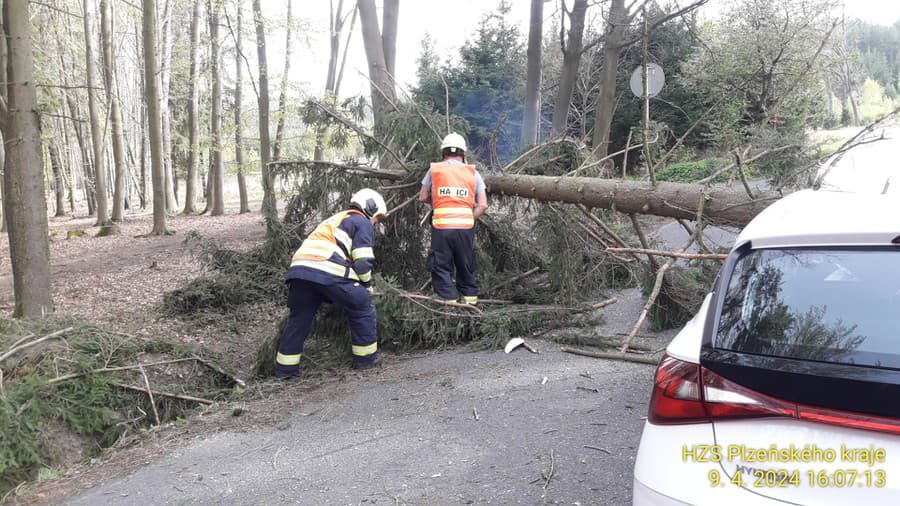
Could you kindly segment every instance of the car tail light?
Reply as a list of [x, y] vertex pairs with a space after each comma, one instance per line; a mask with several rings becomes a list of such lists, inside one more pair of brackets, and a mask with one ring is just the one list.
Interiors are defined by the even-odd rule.
[[799, 405], [798, 410], [799, 419], [849, 427], [865, 430], [890, 433], [891, 434], [900, 434], [900, 420], [893, 418], [883, 417], [859, 413], [854, 413], [827, 409], [813, 406]]
[[706, 410], [703, 405], [700, 389], [700, 366], [676, 359], [665, 355], [657, 368], [648, 418], [652, 423], [661, 424], [679, 424], [709, 421]]
[[665, 356], [661, 362], [657, 370], [648, 418], [654, 424], [674, 424], [699, 423], [722, 419], [781, 416], [794, 416], [796, 410], [793, 404], [770, 397], [741, 386], [696, 364]]
[[809, 421], [895, 434], [900, 434], [900, 419], [889, 418], [804, 405], [775, 398], [740, 385], [696, 364], [681, 360], [665, 355], [658, 366], [647, 419], [652, 423], [659, 425], [702, 423], [724, 420], [771, 417], [787, 417]]

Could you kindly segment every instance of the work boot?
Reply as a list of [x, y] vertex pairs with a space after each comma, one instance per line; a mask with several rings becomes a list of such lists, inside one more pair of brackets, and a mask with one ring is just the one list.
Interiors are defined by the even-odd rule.
[[364, 361], [358, 361], [355, 359], [352, 366], [353, 369], [362, 370], [380, 367], [384, 359], [382, 355], [378, 352], [377, 352]]
[[295, 380], [299, 378], [301, 374], [301, 370], [299, 369], [289, 372], [283, 372], [276, 369], [275, 376], [276, 380], [280, 382], [286, 382]]

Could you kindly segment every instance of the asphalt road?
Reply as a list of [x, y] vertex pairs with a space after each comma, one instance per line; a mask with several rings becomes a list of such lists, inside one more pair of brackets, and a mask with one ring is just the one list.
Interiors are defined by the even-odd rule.
[[[560, 352], [553, 342], [533, 341], [540, 354], [531, 354], [521, 348], [508, 355], [500, 351], [450, 351], [410, 360], [389, 360], [384, 370], [351, 376], [348, 382], [333, 385], [311, 402], [293, 402], [279, 424], [250, 433], [224, 433], [190, 445], [124, 477], [116, 478], [70, 499], [69, 504], [325, 504], [630, 504], [634, 457], [647, 407], [654, 366], [587, 358]], [[298, 395], [299, 386], [287, 386], [284, 396]]]

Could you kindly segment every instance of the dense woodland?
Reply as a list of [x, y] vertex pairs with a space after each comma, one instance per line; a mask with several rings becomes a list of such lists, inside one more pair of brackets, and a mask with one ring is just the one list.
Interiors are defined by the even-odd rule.
[[[680, 174], [681, 162], [697, 163], [709, 170], [737, 148], [746, 158], [769, 150], [780, 150], [757, 167], [763, 171], [796, 168], [809, 153], [806, 135], [810, 129], [864, 124], [892, 110], [900, 97], [899, 24], [887, 28], [852, 20], [852, 10], [829, 1], [718, 0], [727, 16], [701, 22], [705, 0], [681, 6], [666, 2], [531, 2], [531, 27], [516, 26], [509, 21], [510, 3], [500, 2], [472, 30], [458, 55], [437, 56], [428, 37], [418, 58], [417, 83], [411, 90], [396, 86], [393, 79], [400, 11], [399, 1], [332, 1], [328, 48], [302, 44], [303, 12], [297, 2], [285, 0], [283, 16], [265, 16], [258, 0], [144, 0], [140, 5], [112, 0], [4, 3], [5, 130], [4, 227], [9, 230], [17, 283], [17, 313], [35, 316], [51, 310], [46, 272], [46, 206], [55, 215], [81, 212], [82, 205], [109, 234], [128, 211], [153, 207], [155, 217], [152, 234], [167, 234], [166, 217], [175, 213], [224, 213], [223, 184], [235, 180], [240, 185], [240, 212], [248, 211], [247, 177], [260, 178], [264, 196], [263, 214], [277, 220], [277, 186], [269, 161], [284, 159], [379, 161], [379, 155], [404, 151], [410, 159], [426, 158], [435, 133], [451, 128], [467, 133], [475, 155], [485, 168], [501, 172], [530, 147], [555, 142], [577, 151], [580, 165], [559, 171], [560, 163], [517, 167], [516, 172], [561, 175], [576, 169], [583, 175]], [[360, 30], [369, 63], [371, 96], [349, 96], [340, 93], [347, 53], [360, 48], [347, 47], [353, 30]], [[325, 90], [300, 90], [289, 81], [291, 57], [303, 51], [329, 51], [328, 68], [307, 69], [327, 75]], [[652, 99], [644, 122], [643, 100], [627, 87], [631, 72], [644, 61], [659, 64], [666, 72], [666, 87]], [[275, 31], [288, 44], [277, 52], [285, 61], [269, 62], [266, 37]], [[421, 120], [398, 124], [399, 114]], [[381, 166], [401, 168], [381, 155]]]
[[[817, 164], [846, 144], [811, 134], [818, 130], [871, 125], [900, 110], [900, 20], [888, 27], [855, 20], [852, 3], [833, 0], [693, 0], [530, 0], [530, 25], [513, 23], [510, 1], [496, 2], [467, 33], [465, 43], [450, 55], [435, 49], [439, 31], [423, 40], [416, 61], [416, 82], [408, 87], [395, 80], [398, 36], [408, 24], [400, 0], [315, 0], [329, 6], [329, 27], [312, 26], [302, 0], [2, 0], [0, 127], [2, 131], [2, 228], [9, 236], [16, 315], [29, 323], [0, 342], [0, 363], [53, 333], [39, 323], [52, 312], [48, 218], [92, 215], [98, 241], [119, 233], [121, 224], [137, 213], [153, 213], [145, 241], [174, 233], [168, 221], [179, 214], [219, 216], [258, 208], [266, 224], [266, 242], [249, 252], [230, 252], [187, 233], [211, 273], [166, 294], [163, 311], [181, 317], [212, 310], [228, 313], [261, 301], [281, 304], [286, 259], [319, 218], [342, 208], [351, 192], [365, 185], [380, 189], [392, 210], [377, 242], [379, 333], [406, 349], [487, 336], [492, 346], [513, 336], [555, 326], [606, 304], [597, 302], [604, 289], [640, 285], [648, 299], [642, 315], [620, 350], [626, 351], [646, 316], [658, 327], [676, 325], [692, 315], [723, 253], [703, 241], [705, 224], [740, 227], [785, 192], [812, 184]], [[0, 493], [33, 476], [42, 463], [37, 421], [54, 417], [30, 404], [34, 392], [55, 384], [52, 396], [78, 400], [91, 424], [72, 426], [83, 418], [62, 416], [74, 431], [106, 437], [98, 446], [110, 446], [109, 428], [123, 425], [106, 404], [108, 393], [90, 398], [101, 379], [84, 371], [130, 370], [129, 357], [147, 351], [207, 364], [216, 388], [236, 384], [235, 378], [177, 346], [134, 342], [117, 335], [80, 327], [72, 331], [89, 344], [67, 348], [69, 369], [61, 371], [38, 361], [0, 368], [0, 430], [18, 434], [21, 444], [0, 457]], [[424, 259], [428, 230], [414, 199], [422, 176], [447, 131], [464, 133], [491, 195], [491, 210], [478, 224], [479, 275], [485, 296], [497, 298], [500, 309], [429, 306]], [[658, 217], [678, 220], [691, 239], [676, 252], [654, 252], [646, 230]], [[302, 70], [322, 77], [321, 90], [298, 85], [291, 70], [305, 53], [327, 54], [327, 65]], [[347, 94], [347, 60], [352, 54], [365, 54], [368, 94]], [[652, 63], [665, 70], [665, 84], [655, 96], [641, 74]], [[273, 339], [260, 348], [258, 374], [272, 365]], [[18, 389], [3, 394], [3, 372]], [[197, 403], [197, 397], [175, 395], [171, 402]], [[751, 187], [749, 180], [768, 180], [766, 191]], [[120, 380], [106, 378], [102, 388], [122, 387]], [[320, 331], [346, 335], [337, 323]], [[28, 379], [34, 370], [45, 370], [43, 381]], [[630, 86], [637, 70], [638, 94]]]

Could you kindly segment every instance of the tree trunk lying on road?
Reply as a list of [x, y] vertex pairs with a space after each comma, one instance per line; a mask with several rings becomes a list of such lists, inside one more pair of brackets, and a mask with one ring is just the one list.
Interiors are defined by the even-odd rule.
[[[610, 209], [625, 213], [648, 214], [671, 218], [696, 220], [699, 206], [704, 198], [703, 213], [704, 220], [726, 225], [744, 226], [755, 216], [782, 196], [775, 192], [762, 192], [751, 199], [744, 190], [715, 186], [708, 188], [698, 184], [662, 182], [653, 187], [649, 183], [585, 177], [483, 174], [488, 194], [515, 196], [543, 201], [582, 204], [588, 207]], [[401, 181], [409, 178], [411, 174], [403, 171], [390, 171], [361, 166], [352, 166], [323, 161], [301, 160], [292, 160], [269, 164], [273, 166], [301, 166], [307, 168], [339, 169], [358, 173], [382, 180]]]
[[696, 219], [699, 204], [703, 198], [707, 199], [703, 209], [704, 218], [718, 223], [743, 226], [781, 196], [776, 193], [764, 193], [751, 200], [745, 191], [736, 189], [713, 187], [706, 190], [701, 185], [682, 183], [658, 183], [655, 188], [647, 183], [587, 177], [564, 177], [521, 175], [483, 175], [489, 194], [510, 195], [539, 200], [581, 204], [593, 208], [613, 209], [625, 213], [648, 214], [679, 219]]

